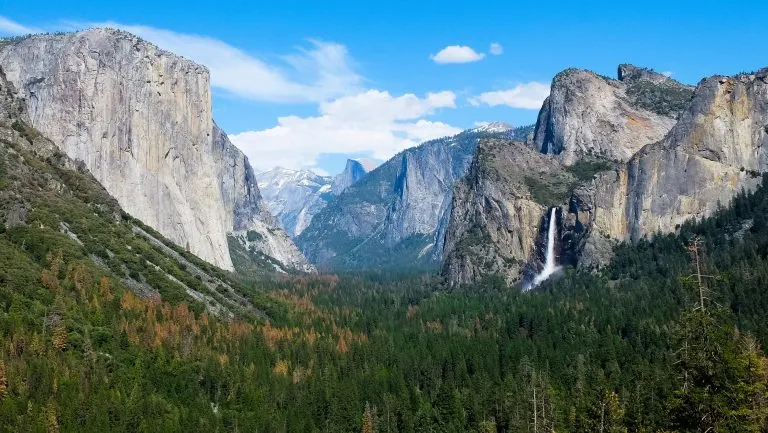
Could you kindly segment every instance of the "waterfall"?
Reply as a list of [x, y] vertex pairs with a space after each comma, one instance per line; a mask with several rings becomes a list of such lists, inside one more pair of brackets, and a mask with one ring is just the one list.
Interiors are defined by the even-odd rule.
[[553, 207], [551, 210], [548, 231], [546, 258], [544, 267], [540, 273], [536, 275], [533, 282], [533, 286], [536, 286], [545, 280], [558, 270], [559, 268], [556, 263], [555, 248], [556, 235], [557, 231], [556, 212], [557, 208]]

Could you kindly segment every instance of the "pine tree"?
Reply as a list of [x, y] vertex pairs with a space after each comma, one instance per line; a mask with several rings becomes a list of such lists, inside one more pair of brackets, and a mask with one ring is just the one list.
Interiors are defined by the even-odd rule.
[[599, 433], [627, 433], [627, 428], [623, 425], [623, 420], [625, 412], [616, 393], [612, 391], [606, 391], [600, 404]]
[[674, 425], [682, 431], [703, 432], [707, 431], [722, 432], [740, 431], [751, 432], [764, 432], [768, 397], [766, 386], [765, 359], [760, 356], [753, 344], [738, 340], [736, 329], [728, 323], [726, 314], [721, 309], [699, 310], [684, 312], [678, 336], [680, 349], [677, 356], [677, 366], [679, 385], [671, 404], [671, 414]]
[[375, 424], [375, 408], [372, 409], [371, 405], [367, 402], [365, 408], [362, 419], [361, 433], [376, 433]]
[[679, 384], [670, 404], [670, 414], [675, 428], [687, 432], [757, 432], [766, 431], [766, 421], [768, 410], [768, 378], [766, 372], [766, 360], [762, 357], [755, 341], [749, 336], [741, 336], [733, 325], [728, 311], [715, 305], [705, 296], [706, 290], [701, 278], [703, 265], [700, 259], [700, 241], [697, 237], [690, 248], [696, 271], [696, 285], [698, 301], [695, 307], [684, 312], [676, 333], [677, 346], [676, 363]]
[[53, 329], [51, 340], [54, 349], [58, 351], [64, 351], [67, 347], [67, 333], [66, 328], [63, 324]]
[[343, 334], [342, 333], [339, 337], [336, 347], [336, 350], [344, 354], [348, 353], [349, 350], [348, 345], [345, 339]]
[[486, 420], [479, 423], [478, 433], [496, 433], [497, 431], [497, 427], [495, 421], [491, 420]]
[[3, 360], [0, 360], [0, 399], [1, 401], [7, 391], [8, 385], [7, 373], [5, 364]]
[[45, 413], [46, 429], [48, 433], [59, 433], [60, 429], [58, 417], [58, 413], [56, 405], [52, 400], [45, 408]]

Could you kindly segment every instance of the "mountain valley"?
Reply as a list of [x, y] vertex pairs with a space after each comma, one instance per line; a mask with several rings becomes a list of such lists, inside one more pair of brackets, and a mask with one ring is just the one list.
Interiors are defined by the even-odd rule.
[[[768, 68], [730, 75], [711, 75], [690, 86], [671, 74], [623, 63], [612, 78], [585, 69], [567, 68], [554, 75], [546, 94], [523, 89], [490, 92], [459, 100], [459, 91], [394, 96], [375, 89], [352, 95], [366, 81], [356, 75], [343, 82], [345, 47], [311, 39], [309, 49], [280, 59], [280, 68], [211, 38], [158, 32], [170, 46], [207, 48], [206, 67], [126, 31], [98, 26], [81, 31], [36, 34], [0, 39], [0, 432], [404, 432], [649, 432], [768, 432], [768, 217]], [[228, 79], [245, 70], [249, 79], [238, 82], [253, 97], [261, 79], [273, 92], [258, 104], [318, 104], [317, 117], [280, 116], [277, 126], [251, 134], [227, 135], [236, 122], [227, 99], [239, 97], [222, 83], [221, 59], [237, 62]], [[338, 127], [341, 142], [386, 125], [393, 134], [377, 136], [393, 156], [381, 163], [347, 142], [331, 154], [343, 171], [329, 176], [318, 164], [327, 153], [307, 148], [296, 130], [312, 125], [311, 145], [321, 148], [329, 136], [323, 125]], [[464, 131], [430, 117], [443, 108], [489, 110], [496, 104], [538, 111], [533, 125], [480, 121]], [[469, 53], [461, 45], [429, 57], [434, 64], [496, 62], [504, 50], [494, 45], [463, 63], [445, 58]], [[297, 158], [273, 158], [267, 144], [279, 135]]]

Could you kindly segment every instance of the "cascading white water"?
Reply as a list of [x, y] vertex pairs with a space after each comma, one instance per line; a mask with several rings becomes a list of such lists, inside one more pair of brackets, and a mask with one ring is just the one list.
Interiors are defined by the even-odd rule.
[[540, 273], [534, 277], [533, 286], [536, 286], [548, 278], [560, 268], [556, 265], [555, 246], [555, 239], [557, 231], [556, 220], [556, 207], [552, 207], [551, 211], [548, 232], [546, 258], [544, 267]]

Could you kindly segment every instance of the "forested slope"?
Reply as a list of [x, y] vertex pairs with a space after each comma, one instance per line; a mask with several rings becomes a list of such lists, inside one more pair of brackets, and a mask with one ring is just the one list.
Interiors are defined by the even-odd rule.
[[[598, 274], [570, 270], [525, 294], [492, 278], [476, 285], [448, 289], [439, 279], [426, 277], [292, 277], [246, 281], [217, 269], [176, 248], [126, 214], [90, 176], [27, 125], [10, 100], [0, 128], [0, 348], [0, 430], [9, 432], [42, 431], [116, 431], [423, 432], [506, 431], [510, 432], [681, 431], [766, 431], [766, 363], [760, 346], [768, 345], [768, 223], [768, 187], [737, 196], [732, 205], [701, 222], [682, 225], [677, 233], [618, 248], [613, 263]], [[700, 293], [688, 247], [696, 235], [703, 240], [699, 255], [705, 277], [705, 308], [696, 308]]]

